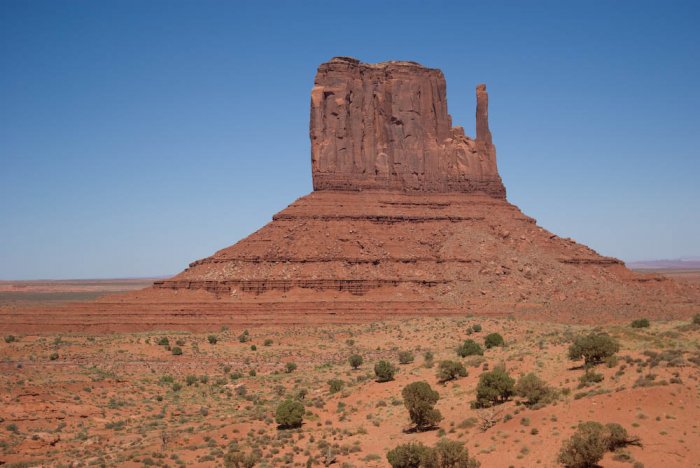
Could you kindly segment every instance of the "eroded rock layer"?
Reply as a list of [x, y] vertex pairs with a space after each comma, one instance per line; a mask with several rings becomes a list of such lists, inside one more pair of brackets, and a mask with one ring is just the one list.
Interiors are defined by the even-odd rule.
[[311, 98], [311, 133], [313, 185], [315, 190], [360, 190], [371, 189], [436, 192], [483, 192], [496, 197], [505, 198], [505, 190], [497, 170], [495, 149], [488, 126], [488, 98], [484, 84], [477, 87], [477, 139], [473, 140], [465, 135], [462, 127], [453, 127], [447, 108], [445, 79], [441, 71], [424, 67], [414, 62], [387, 62], [376, 64], [366, 64], [350, 58], [338, 57], [319, 66]]
[[496, 167], [495, 152], [488, 124], [488, 98], [484, 85], [477, 86], [476, 140], [465, 137], [460, 128], [452, 128], [445, 98], [445, 81], [441, 72], [410, 62], [388, 62], [370, 66], [353, 59], [338, 58], [320, 66], [312, 94], [311, 127], [314, 190], [274, 216], [269, 224], [237, 243], [197, 262], [173, 278], [156, 282], [152, 288], [52, 310], [0, 306], [0, 331], [126, 331], [160, 329], [211, 330], [221, 326], [284, 325], [319, 323], [348, 323], [427, 314], [515, 315], [524, 318], [594, 323], [643, 316], [653, 320], [686, 317], [698, 311], [700, 290], [691, 284], [679, 284], [659, 276], [634, 274], [617, 259], [602, 256], [585, 246], [546, 231], [508, 201]]

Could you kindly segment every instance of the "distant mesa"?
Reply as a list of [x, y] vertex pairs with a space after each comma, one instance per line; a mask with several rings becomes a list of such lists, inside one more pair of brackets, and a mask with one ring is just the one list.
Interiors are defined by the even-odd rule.
[[210, 330], [223, 326], [273, 324], [346, 323], [421, 315], [510, 315], [534, 319], [597, 323], [643, 316], [650, 319], [682, 317], [697, 313], [700, 291], [696, 285], [673, 282], [659, 275], [634, 273], [616, 258], [605, 257], [583, 245], [548, 232], [506, 200], [506, 190], [499, 176], [488, 118], [488, 97], [485, 84], [476, 86], [476, 137], [467, 137], [461, 127], [453, 127], [446, 100], [446, 83], [441, 71], [401, 60], [368, 65], [352, 58], [337, 57], [319, 66], [311, 94], [311, 165], [314, 190], [275, 215], [270, 223], [237, 243], [195, 263], [175, 277], [155, 282], [152, 288], [109, 297], [49, 313], [16, 308], [0, 310], [0, 330], [37, 331], [126, 331], [159, 329]]
[[440, 70], [427, 68], [413, 62], [390, 61], [377, 64], [366, 64], [348, 57], [337, 57], [319, 67], [311, 94], [311, 137], [313, 185], [315, 190], [379, 190], [433, 192], [483, 192], [495, 197], [505, 198], [506, 192], [497, 170], [496, 154], [488, 124], [488, 97], [485, 85], [477, 85], [476, 140], [466, 136], [462, 127], [453, 127], [447, 106], [445, 77]]

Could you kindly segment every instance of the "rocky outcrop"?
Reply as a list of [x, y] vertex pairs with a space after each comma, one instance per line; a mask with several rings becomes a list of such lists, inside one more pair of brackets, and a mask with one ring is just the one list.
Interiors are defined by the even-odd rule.
[[488, 121], [488, 96], [484, 85], [477, 86], [476, 139], [466, 137], [460, 127], [452, 127], [445, 99], [445, 81], [441, 72], [410, 62], [388, 62], [371, 66], [352, 59], [338, 58], [320, 66], [312, 94], [311, 127], [314, 190], [272, 217], [271, 222], [244, 239], [194, 263], [175, 277], [155, 282], [152, 288], [49, 311], [0, 305], [0, 332], [94, 331], [113, 332], [144, 330], [213, 330], [223, 326], [284, 325], [356, 322], [425, 315], [511, 315], [540, 320], [582, 321], [599, 324], [602, 316], [626, 321], [639, 316], [666, 320], [696, 314], [700, 303], [700, 288], [629, 271], [620, 260], [602, 256], [583, 245], [547, 231], [505, 199], [505, 192], [496, 168], [496, 156]]
[[505, 198], [505, 190], [497, 170], [495, 149], [488, 126], [488, 98], [484, 84], [477, 86], [477, 139], [473, 140], [465, 135], [462, 127], [453, 127], [447, 108], [445, 78], [440, 70], [427, 68], [415, 62], [394, 61], [368, 65], [352, 58], [337, 57], [319, 67], [312, 92], [310, 133], [311, 137], [313, 185], [315, 190], [360, 190], [373, 189], [415, 192], [483, 192], [494, 197]]

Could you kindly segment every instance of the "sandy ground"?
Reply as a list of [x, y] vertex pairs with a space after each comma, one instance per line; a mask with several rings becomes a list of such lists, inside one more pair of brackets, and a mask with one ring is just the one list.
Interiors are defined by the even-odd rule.
[[[574, 335], [592, 330], [588, 327], [507, 319], [450, 317], [311, 327], [260, 327], [250, 330], [250, 342], [239, 341], [244, 329], [217, 329], [205, 334], [171, 333], [21, 335], [13, 342], [0, 341], [0, 464], [25, 462], [51, 466], [86, 465], [129, 466], [219, 466], [233, 441], [245, 452], [260, 450], [263, 466], [322, 466], [330, 451], [339, 467], [387, 466], [386, 452], [400, 443], [416, 440], [431, 445], [442, 437], [464, 442], [470, 453], [486, 467], [556, 466], [557, 451], [581, 421], [617, 422], [642, 440], [643, 447], [630, 447], [604, 457], [603, 466], [700, 466], [699, 329], [686, 322], [653, 322], [651, 328], [635, 329], [623, 324], [603, 327], [622, 343], [618, 361], [595, 368], [605, 378], [599, 383], [579, 389], [580, 363], [567, 360], [567, 348]], [[517, 397], [491, 410], [470, 409], [480, 373], [503, 362], [513, 377], [533, 370], [561, 393], [558, 400], [537, 410], [526, 407]], [[410, 422], [400, 394], [404, 385], [423, 379], [441, 394], [436, 406], [445, 417], [436, 430], [407, 434]], [[307, 413], [301, 429], [279, 430], [274, 420], [275, 407], [287, 397], [298, 397], [301, 390]], [[468, 337], [480, 342], [492, 331], [504, 335], [506, 346], [487, 350], [483, 358], [458, 358], [454, 348]], [[468, 376], [443, 385], [437, 382], [436, 369], [425, 364], [424, 351], [432, 351], [436, 363], [443, 359], [459, 360], [468, 368]], [[380, 384], [374, 380], [373, 365], [380, 359], [388, 359], [400, 367], [394, 381]], [[179, 340], [183, 355], [177, 356], [157, 342], [167, 336], [171, 347]], [[352, 370], [346, 360], [353, 352], [365, 357], [359, 370]], [[409, 350], [416, 356], [411, 364], [398, 365], [398, 352]], [[327, 381], [336, 378], [346, 382], [342, 391], [331, 395]], [[495, 413], [495, 426], [482, 431], [481, 419]], [[484, 330], [468, 335], [467, 329], [478, 322]], [[287, 362], [298, 364], [293, 372], [284, 371]], [[216, 335], [217, 344], [208, 343], [208, 335]]]

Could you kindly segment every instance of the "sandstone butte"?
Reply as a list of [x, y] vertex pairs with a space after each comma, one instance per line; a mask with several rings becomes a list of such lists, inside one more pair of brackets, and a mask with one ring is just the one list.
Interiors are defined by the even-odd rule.
[[506, 191], [499, 174], [488, 119], [488, 97], [485, 85], [476, 86], [476, 137], [470, 139], [461, 127], [453, 126], [447, 107], [445, 79], [441, 71], [401, 60], [368, 65], [351, 58], [337, 57], [319, 66], [311, 96], [311, 161], [314, 190], [272, 217], [272, 221], [241, 241], [191, 265], [183, 272], [143, 290], [58, 308], [4, 307], [0, 312], [0, 329], [10, 331], [131, 331], [156, 329], [211, 330], [224, 325], [347, 323], [401, 316], [471, 314], [586, 323], [627, 320], [640, 316], [656, 319], [684, 318], [698, 311], [700, 291], [696, 285], [678, 283], [661, 276], [630, 272], [619, 259], [601, 256], [590, 248], [548, 232], [506, 199]]

